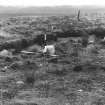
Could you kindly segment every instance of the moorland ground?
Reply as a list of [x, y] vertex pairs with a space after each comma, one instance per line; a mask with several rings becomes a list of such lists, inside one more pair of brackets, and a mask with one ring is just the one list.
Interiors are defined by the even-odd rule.
[[[105, 49], [104, 45], [105, 43], [103, 39], [105, 34], [104, 30], [105, 25], [103, 21], [105, 21], [104, 18], [100, 17], [98, 19], [88, 18], [90, 17], [81, 18], [81, 21], [77, 21], [76, 17], [64, 16], [39, 17], [23, 17], [19, 16], [21, 17], [16, 17], [8, 18], [1, 20], [0, 27], [0, 50], [7, 49], [10, 51], [16, 50], [11, 56], [0, 56], [0, 92], [1, 94], [0, 101], [2, 105], [104, 105], [105, 103]], [[43, 55], [40, 51], [42, 44], [40, 42], [41, 34], [46, 34], [50, 35], [48, 43], [55, 44], [55, 46], [57, 57], [47, 56], [49, 55]], [[16, 41], [24, 38], [28, 41], [24, 42], [28, 45], [26, 46], [23, 44], [18, 44], [22, 42]], [[89, 43], [89, 37], [95, 35], [93, 43]], [[52, 36], [57, 35], [57, 41], [52, 41]], [[21, 53], [22, 50], [34, 52], [35, 53]], [[51, 29], [53, 25], [53, 30]]]

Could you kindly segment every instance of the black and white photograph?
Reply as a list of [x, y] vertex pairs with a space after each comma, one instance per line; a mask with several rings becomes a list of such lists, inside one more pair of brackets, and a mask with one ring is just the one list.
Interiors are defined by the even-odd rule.
[[0, 0], [0, 105], [105, 105], [105, 0]]

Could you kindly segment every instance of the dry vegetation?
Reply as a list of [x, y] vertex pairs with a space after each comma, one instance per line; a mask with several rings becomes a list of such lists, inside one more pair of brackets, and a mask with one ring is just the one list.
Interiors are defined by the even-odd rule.
[[[8, 33], [8, 37], [5, 35], [1, 35], [2, 40], [0, 40], [0, 50], [6, 49], [14, 51], [13, 55], [11, 57], [3, 56], [0, 57], [0, 87], [1, 91], [0, 102], [4, 105], [105, 105], [105, 49], [104, 45], [105, 43], [102, 39], [105, 35], [105, 30], [104, 26], [105, 24], [101, 24], [101, 17], [100, 21], [94, 20], [90, 20], [86, 17], [77, 22], [76, 17], [62, 16], [53, 16], [51, 17], [19, 17], [9, 18], [1, 22], [1, 30], [0, 32], [4, 32], [4, 34]], [[60, 56], [56, 57], [43, 56], [43, 54], [39, 52], [43, 43], [41, 43], [41, 34], [44, 34], [45, 32], [49, 35], [49, 39], [48, 44], [52, 39], [55, 34], [57, 37], [57, 41], [52, 41], [56, 47], [56, 54]], [[91, 44], [88, 43], [88, 38], [94, 34], [95, 36], [95, 42]], [[21, 50], [32, 51], [35, 53], [29, 54], [21, 53]], [[54, 26], [52, 31], [51, 26]]]

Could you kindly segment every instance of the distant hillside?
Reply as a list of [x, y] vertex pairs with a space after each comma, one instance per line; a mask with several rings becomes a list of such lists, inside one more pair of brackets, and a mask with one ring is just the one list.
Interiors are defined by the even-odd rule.
[[0, 16], [4, 16], [15, 15], [65, 15], [76, 14], [79, 8], [82, 12], [90, 13], [88, 12], [92, 13], [90, 12], [98, 12], [96, 11], [100, 12], [100, 11], [104, 12], [105, 10], [105, 8], [94, 6], [62, 6], [48, 7], [22, 7], [24, 8], [20, 7], [6, 7], [0, 6]]

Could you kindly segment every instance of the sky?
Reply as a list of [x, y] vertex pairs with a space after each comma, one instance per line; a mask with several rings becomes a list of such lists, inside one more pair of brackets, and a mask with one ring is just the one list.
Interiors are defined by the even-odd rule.
[[95, 5], [99, 6], [97, 5], [101, 6], [105, 6], [105, 0], [0, 0], [0, 5], [7, 6], [53, 6], [68, 5], [72, 5], [74, 6], [77, 5], [75, 6], [80, 5]]

